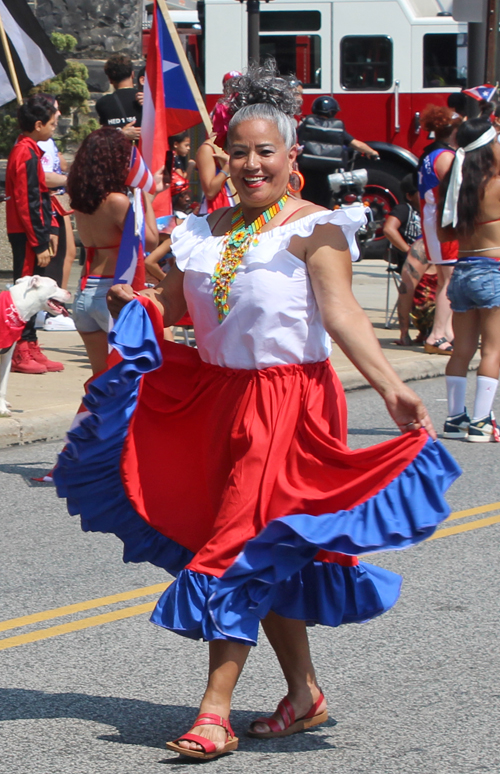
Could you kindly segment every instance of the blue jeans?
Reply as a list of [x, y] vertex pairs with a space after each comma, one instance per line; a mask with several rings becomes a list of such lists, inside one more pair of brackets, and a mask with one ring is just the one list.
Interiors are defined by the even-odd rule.
[[102, 330], [107, 333], [109, 329], [110, 317], [106, 302], [106, 295], [109, 289], [114, 283], [113, 278], [94, 278], [88, 277], [86, 287], [82, 290], [80, 286], [75, 296], [73, 307], [73, 314], [75, 325], [78, 331], [84, 333], [90, 333]]
[[500, 307], [500, 261], [492, 258], [466, 258], [459, 261], [455, 266], [447, 292], [453, 312], [466, 312], [472, 309]]

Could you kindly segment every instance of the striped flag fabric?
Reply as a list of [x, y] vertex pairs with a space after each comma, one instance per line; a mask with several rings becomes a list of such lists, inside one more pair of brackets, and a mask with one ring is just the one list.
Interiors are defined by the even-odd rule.
[[484, 100], [489, 101], [493, 98], [497, 90], [497, 87], [490, 84], [484, 84], [479, 86], [468, 89], [464, 89], [463, 93], [469, 96], [478, 101]]
[[146, 165], [141, 155], [136, 146], [133, 146], [131, 155], [129, 172], [125, 182], [127, 186], [141, 189], [148, 193], [154, 194], [156, 190], [156, 185], [152, 174], [150, 170]]
[[[63, 70], [66, 65], [64, 57], [59, 54], [42, 28], [25, 0], [0, 0], [0, 16], [5, 30], [14, 64], [21, 92], [25, 93], [35, 85], [56, 75]], [[10, 78], [5, 50], [0, 43], [0, 106], [16, 98], [15, 90]]]
[[145, 274], [144, 259], [145, 233], [145, 224], [141, 188], [136, 188], [134, 192], [134, 199], [130, 206], [126, 217], [118, 254], [114, 278], [114, 284], [129, 284], [137, 291], [144, 289]]
[[[141, 129], [140, 150], [148, 167], [155, 172], [165, 164], [168, 147], [168, 136], [177, 134], [203, 121], [209, 135], [212, 129], [210, 119], [192, 72], [177, 32], [168, 12], [165, 0], [154, 0], [153, 21], [148, 48], [145, 76], [143, 111]], [[170, 191], [167, 190], [156, 198], [153, 204], [154, 209], [158, 216], [171, 213]]]

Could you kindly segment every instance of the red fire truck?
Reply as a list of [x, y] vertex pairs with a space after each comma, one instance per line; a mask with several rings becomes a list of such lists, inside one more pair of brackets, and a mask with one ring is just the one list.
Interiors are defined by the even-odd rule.
[[[428, 139], [419, 122], [419, 115], [427, 103], [445, 104], [448, 94], [465, 86], [467, 59], [467, 24], [454, 21], [451, 14], [453, 0], [274, 0], [260, 3], [260, 57], [274, 56], [282, 74], [296, 74], [304, 86], [304, 114], [309, 113], [312, 101], [318, 94], [334, 94], [342, 109], [339, 117], [353, 136], [370, 144], [380, 152], [381, 162], [359, 159], [356, 165], [369, 168], [369, 186], [367, 191], [379, 218], [392, 206], [399, 193], [398, 180], [415, 168], [417, 159]], [[184, 38], [187, 50], [194, 67], [200, 64], [199, 73], [204, 86], [208, 110], [212, 108], [221, 95], [222, 77], [229, 70], [242, 70], [247, 62], [247, 5], [234, 0], [204, 0], [204, 58], [200, 51], [201, 29], [195, 11], [176, 12], [175, 21]]]
[[[260, 57], [274, 56], [281, 72], [296, 74], [304, 86], [304, 114], [309, 113], [312, 101], [319, 94], [333, 94], [341, 106], [340, 116], [350, 134], [374, 146], [382, 157], [377, 165], [361, 160], [359, 164], [370, 168], [370, 183], [378, 182], [395, 189], [389, 178], [400, 178], [415, 167], [416, 159], [427, 142], [427, 133], [420, 129], [419, 115], [427, 103], [445, 104], [448, 94], [465, 86], [467, 59], [467, 24], [455, 22], [451, 14], [452, 0], [285, 0], [274, 0], [269, 3], [261, 2], [260, 25]], [[205, 65], [204, 82], [208, 108], [211, 109], [220, 95], [222, 76], [226, 71], [243, 69], [247, 59], [247, 21], [246, 4], [231, 0], [205, 0]]]

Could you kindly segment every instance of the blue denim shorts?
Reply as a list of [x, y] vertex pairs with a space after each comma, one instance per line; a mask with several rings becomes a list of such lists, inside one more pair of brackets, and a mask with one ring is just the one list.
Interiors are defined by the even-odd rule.
[[86, 287], [82, 290], [80, 286], [75, 296], [73, 307], [73, 318], [78, 331], [84, 333], [90, 333], [102, 330], [107, 333], [109, 328], [110, 315], [106, 303], [106, 295], [109, 289], [114, 283], [113, 278], [96, 278], [88, 277]]
[[466, 312], [472, 309], [500, 307], [500, 261], [490, 258], [466, 258], [459, 261], [455, 266], [447, 292], [453, 312]]

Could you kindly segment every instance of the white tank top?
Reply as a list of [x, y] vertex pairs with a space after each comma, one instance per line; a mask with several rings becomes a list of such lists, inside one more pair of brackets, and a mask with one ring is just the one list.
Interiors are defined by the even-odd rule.
[[308, 274], [307, 265], [287, 250], [292, 237], [308, 237], [318, 225], [330, 223], [340, 226], [347, 240], [354, 261], [359, 255], [354, 234], [365, 221], [364, 207], [355, 205], [347, 209], [317, 212], [259, 235], [257, 244], [246, 252], [231, 286], [228, 302], [230, 310], [223, 322], [219, 323], [213, 296], [212, 274], [219, 259], [223, 236], [212, 236], [206, 217], [190, 216], [172, 232], [172, 248], [178, 268], [185, 273], [184, 292], [189, 312], [194, 324], [197, 346], [202, 360], [210, 364], [237, 369], [261, 369], [277, 365], [310, 363], [324, 361], [331, 352], [330, 339], [323, 326]]

